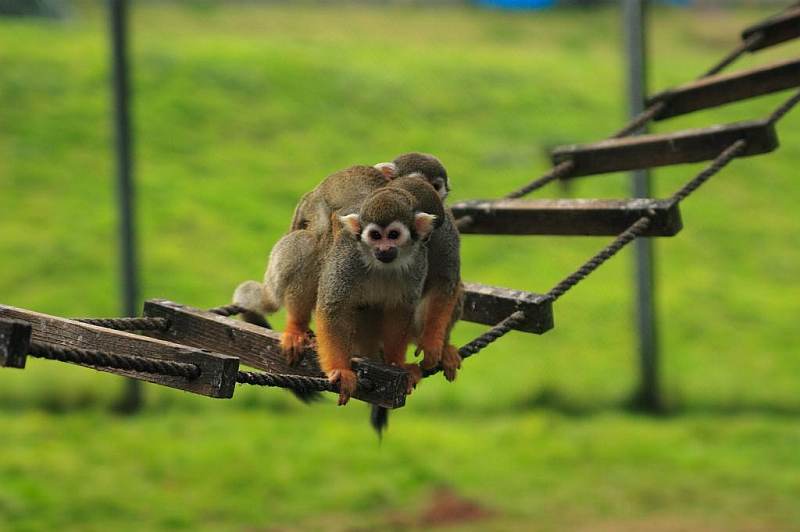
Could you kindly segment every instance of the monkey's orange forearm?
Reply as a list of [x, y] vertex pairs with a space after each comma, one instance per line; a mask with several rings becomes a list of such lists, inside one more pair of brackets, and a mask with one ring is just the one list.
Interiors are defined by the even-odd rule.
[[317, 349], [318, 353], [320, 366], [323, 371], [328, 374], [335, 370], [351, 370], [351, 360], [348, 348], [340, 336], [336, 334], [329, 319], [322, 313], [318, 313], [316, 320], [317, 325], [316, 330]]
[[419, 345], [425, 350], [440, 351], [444, 346], [452, 318], [454, 310], [459, 301], [460, 295], [458, 289], [451, 294], [436, 291], [429, 296], [424, 313], [422, 331], [420, 335]]

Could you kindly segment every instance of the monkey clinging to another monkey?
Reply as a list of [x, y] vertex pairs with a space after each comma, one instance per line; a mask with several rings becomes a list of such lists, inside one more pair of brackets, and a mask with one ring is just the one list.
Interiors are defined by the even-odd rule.
[[301, 199], [293, 216], [291, 231], [273, 247], [263, 285], [251, 280], [238, 286], [233, 302], [253, 312], [270, 313], [286, 305], [288, 326], [282, 335], [281, 345], [289, 363], [296, 363], [305, 343], [312, 311], [316, 310], [318, 347], [321, 366], [330, 379], [340, 383], [342, 405], [355, 388], [355, 377], [349, 363], [351, 355], [372, 356], [382, 351], [385, 361], [408, 368], [413, 384], [422, 376], [418, 366], [405, 364], [405, 348], [411, 339], [425, 355], [421, 365], [425, 370], [441, 365], [448, 380], [454, 379], [461, 362], [456, 349], [449, 342], [450, 331], [460, 316], [463, 296], [460, 275], [459, 238], [451, 212], [441, 204], [450, 189], [445, 168], [433, 155], [410, 153], [374, 167], [356, 166], [334, 173]]

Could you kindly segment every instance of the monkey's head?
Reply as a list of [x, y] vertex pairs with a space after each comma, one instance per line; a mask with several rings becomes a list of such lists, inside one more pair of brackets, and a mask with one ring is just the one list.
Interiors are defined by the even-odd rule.
[[365, 263], [372, 267], [405, 267], [414, 259], [420, 244], [427, 240], [435, 226], [436, 215], [415, 210], [416, 201], [413, 195], [404, 190], [385, 188], [375, 192], [365, 201], [359, 212], [339, 217], [348, 236], [354, 238], [359, 244]]
[[397, 157], [391, 162], [379, 163], [374, 166], [382, 172], [387, 179], [393, 179], [405, 176], [411, 176], [423, 178], [432, 185], [443, 202], [450, 191], [449, 181], [446, 169], [438, 158], [430, 154], [415, 152], [410, 152]]

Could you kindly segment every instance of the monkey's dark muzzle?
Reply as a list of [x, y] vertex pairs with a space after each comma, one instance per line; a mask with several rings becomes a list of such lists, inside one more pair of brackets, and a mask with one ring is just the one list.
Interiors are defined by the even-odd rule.
[[384, 263], [389, 263], [396, 259], [397, 255], [398, 255], [397, 248], [391, 248], [384, 250], [375, 250], [375, 257], [380, 261]]

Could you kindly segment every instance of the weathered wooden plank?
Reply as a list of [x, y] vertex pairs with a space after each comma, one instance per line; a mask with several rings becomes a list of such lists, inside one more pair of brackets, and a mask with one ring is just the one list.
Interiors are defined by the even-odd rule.
[[518, 310], [525, 312], [526, 320], [514, 329], [522, 331], [541, 334], [553, 328], [553, 316], [551, 300], [543, 295], [523, 291], [472, 283], [465, 283], [465, 299], [462, 319], [468, 321], [490, 325], [495, 325]]
[[800, 37], [800, 7], [793, 7], [785, 11], [760, 23], [747, 28], [742, 33], [742, 39], [746, 40], [757, 34], [761, 34], [761, 38], [750, 48], [750, 52], [773, 46]]
[[32, 328], [31, 341], [50, 343], [67, 347], [105, 352], [112, 354], [134, 356], [194, 364], [200, 368], [201, 374], [195, 379], [160, 375], [110, 368], [87, 366], [98, 370], [217, 398], [231, 398], [235, 387], [239, 363], [237, 358], [169, 342], [105, 328], [4, 305], [0, 305], [0, 318], [9, 318], [29, 323]]
[[0, 367], [24, 368], [31, 335], [31, 325], [20, 320], [0, 319]]
[[654, 119], [660, 120], [749, 98], [772, 93], [800, 86], [800, 58], [758, 68], [722, 75], [707, 77], [652, 96], [646, 104], [649, 106], [664, 101], [666, 106]]
[[475, 234], [532, 235], [616, 236], [649, 211], [654, 211], [652, 222], [644, 236], [674, 236], [683, 228], [678, 205], [668, 200], [637, 199], [621, 200], [587, 199], [563, 199], [557, 200], [543, 199], [539, 200], [505, 200], [489, 201], [477, 200], [454, 204], [451, 208], [456, 218], [469, 215], [473, 221], [461, 232]]
[[[280, 348], [280, 334], [266, 328], [164, 300], [150, 300], [145, 303], [144, 312], [146, 316], [163, 317], [170, 320], [171, 325], [168, 331], [156, 333], [158, 337], [183, 344], [219, 351], [239, 357], [244, 364], [262, 370], [273, 373], [302, 375], [314, 377], [323, 377], [312, 349], [308, 349], [297, 366], [288, 366]], [[367, 379], [372, 385], [367, 389], [359, 388], [352, 397], [388, 408], [398, 408], [405, 404], [408, 374], [405, 370], [364, 359], [355, 359], [352, 365], [360, 379]]]
[[713, 160], [726, 148], [739, 139], [745, 139], [747, 146], [740, 156], [749, 156], [772, 151], [778, 147], [778, 141], [774, 126], [764, 119], [663, 134], [646, 135], [606, 140], [597, 143], [563, 146], [555, 149], [552, 153], [553, 164], [557, 164], [570, 160], [576, 165], [567, 178], [621, 171], [650, 168], [676, 164]]

